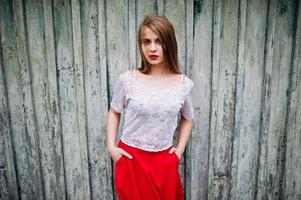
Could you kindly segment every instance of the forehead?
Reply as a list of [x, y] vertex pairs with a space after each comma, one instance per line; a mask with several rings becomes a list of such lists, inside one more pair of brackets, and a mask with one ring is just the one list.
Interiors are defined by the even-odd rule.
[[158, 35], [149, 28], [145, 26], [144, 26], [141, 31], [141, 38], [144, 39], [157, 39], [158, 37]]

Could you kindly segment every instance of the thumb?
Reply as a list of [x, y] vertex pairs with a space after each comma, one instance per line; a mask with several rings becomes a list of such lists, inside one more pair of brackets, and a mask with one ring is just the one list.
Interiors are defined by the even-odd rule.
[[122, 148], [121, 151], [122, 154], [130, 159], [134, 158], [131, 156], [133, 155], [131, 155], [124, 150]]
[[173, 152], [176, 150], [175, 147], [173, 147], [169, 150], [169, 154], [175, 153]]

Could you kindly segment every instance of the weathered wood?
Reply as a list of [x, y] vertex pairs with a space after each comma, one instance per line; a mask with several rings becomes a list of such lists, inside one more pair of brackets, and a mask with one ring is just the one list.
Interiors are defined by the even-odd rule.
[[[17, 188], [17, 180], [15, 168], [15, 161], [13, 157], [13, 148], [11, 135], [9, 115], [9, 109], [7, 97], [7, 93], [5, 75], [4, 71], [2, 53], [2, 49], [3, 43], [1, 43], [0, 48], [0, 191], [1, 199], [5, 200], [12, 199], [18, 199], [19, 197], [18, 192], [15, 192]], [[2, 23], [0, 24], [0, 42], [2, 42], [1, 30], [3, 30]], [[0, 12], [2, 12], [1, 7], [0, 8]], [[1, 18], [0, 21], [1, 22]]]
[[261, 111], [261, 96], [263, 88], [262, 84], [264, 61], [265, 32], [267, 17], [267, 1], [254, 0], [252, 1], [241, 1], [240, 7], [241, 13], [239, 21], [240, 30], [239, 37], [238, 65], [237, 76], [236, 102], [235, 109], [235, 134], [233, 146], [233, 157], [231, 173], [231, 188], [230, 199], [250, 199], [254, 198], [256, 183], [258, 160], [258, 151], [260, 139]]
[[[38, 137], [39, 150], [43, 183], [44, 194], [44, 198], [49, 199], [63, 199], [65, 196], [64, 192], [63, 165], [62, 155], [60, 144], [58, 150], [54, 144], [56, 141], [60, 141], [60, 135], [54, 132], [52, 119], [53, 115], [50, 107], [51, 103], [49, 92], [48, 67], [45, 55], [46, 55], [45, 40], [44, 38], [45, 34], [45, 30], [43, 14], [43, 1], [27, 1], [24, 6], [26, 15], [25, 22], [27, 32], [28, 50], [27, 49], [28, 58], [31, 74], [31, 86], [33, 93], [33, 102], [35, 109], [34, 108], [36, 119], [36, 125]], [[22, 6], [21, 4], [18, 6], [19, 10]], [[54, 152], [60, 153], [58, 155]]]
[[187, 158], [188, 163], [185, 163], [191, 172], [190, 188], [187, 191], [191, 199], [206, 199], [208, 194], [207, 182], [208, 176], [208, 159], [210, 124], [209, 120], [210, 116], [211, 88], [211, 70], [212, 60], [211, 51], [207, 48], [212, 46], [212, 17], [213, 1], [194, 1], [193, 32], [193, 64], [191, 70], [187, 71], [194, 83], [194, 87], [193, 91], [194, 95], [193, 99], [195, 111], [195, 119], [189, 146], [190, 152], [190, 158]]
[[[286, 92], [289, 85], [289, 74], [290, 68], [293, 37], [293, 32], [294, 10], [295, 6], [294, 0], [280, 3], [274, 7], [271, 7], [270, 13], [267, 30], [271, 31], [266, 35], [271, 38], [267, 38], [266, 55], [267, 53], [264, 69], [263, 97], [262, 108], [263, 113], [262, 120], [261, 135], [259, 149], [259, 167], [258, 186], [259, 190], [257, 194], [257, 199], [261, 199], [265, 198], [270, 199], [281, 199], [280, 194], [281, 194], [284, 169], [286, 140], [285, 141], [286, 113], [288, 102]], [[274, 40], [273, 44], [269, 43]]]
[[[74, 78], [73, 76], [74, 81], [76, 94], [77, 116], [79, 144], [80, 159], [82, 170], [82, 178], [80, 181], [83, 187], [83, 192], [82, 199], [88, 199], [92, 197], [90, 193], [93, 187], [89, 183], [93, 183], [90, 176], [89, 171], [89, 164], [91, 163], [90, 156], [93, 158], [94, 152], [90, 153], [88, 147], [94, 148], [94, 145], [88, 146], [86, 145], [90, 144], [86, 141], [90, 138], [95, 141], [93, 137], [89, 135], [87, 131], [89, 128], [86, 122], [87, 121], [87, 117], [85, 101], [85, 88], [84, 81], [85, 73], [83, 65], [82, 40], [81, 36], [82, 34], [81, 23], [80, 0], [75, 0], [71, 2], [72, 28], [73, 43], [74, 63]], [[92, 16], [91, 20], [92, 22], [90, 25], [90, 30], [95, 30], [95, 25], [97, 21], [96, 16]], [[97, 7], [95, 5], [92, 12], [96, 11]], [[97, 66], [100, 63], [96, 62]], [[96, 54], [92, 54], [93, 57]], [[86, 58], [89, 59], [89, 57]]]
[[[101, 66], [99, 61], [106, 57], [105, 52], [106, 48], [105, 45], [100, 45], [98, 41], [105, 43], [104, 35], [106, 30], [105, 24], [97, 21], [104, 19], [104, 10], [103, 5], [99, 1], [99, 7], [95, 1], [82, 1], [81, 4], [82, 13], [81, 17], [82, 31], [78, 30], [77, 32], [82, 33], [83, 54], [79, 54], [84, 63], [83, 67], [79, 63], [80, 69], [77, 71], [85, 73], [80, 80], [84, 82], [83, 77], [85, 77], [85, 96], [86, 102], [85, 102], [87, 126], [87, 133], [88, 141], [87, 141], [89, 156], [89, 165], [91, 188], [91, 199], [112, 199], [111, 175], [110, 166], [110, 160], [109, 160], [105, 150], [105, 134], [99, 134], [104, 132], [105, 127], [101, 125], [104, 120], [104, 114], [99, 115], [99, 112], [106, 113], [106, 109], [107, 105], [101, 103], [104, 99], [101, 93], [102, 89], [106, 83], [102, 78], [100, 68], [105, 69], [106, 67], [104, 59]], [[78, 23], [80, 23], [80, 19], [77, 19]], [[78, 45], [80, 49], [81, 42]], [[77, 38], [81, 38], [79, 34]], [[99, 18], [98, 15], [102, 15]]]
[[[48, 111], [48, 117], [50, 133], [49, 136], [49, 151], [54, 152], [49, 154], [53, 156], [46, 161], [51, 162], [55, 164], [49, 172], [55, 177], [55, 182], [53, 177], [52, 180], [57, 185], [52, 187], [49, 192], [56, 194], [56, 199], [65, 199], [66, 195], [65, 181], [64, 164], [64, 159], [62, 143], [62, 138], [61, 123], [63, 123], [60, 118], [59, 103], [59, 95], [58, 88], [57, 73], [55, 53], [55, 42], [53, 28], [53, 19], [52, 6], [51, 1], [47, 0], [43, 0], [44, 23], [45, 35], [45, 52], [47, 71], [43, 72], [47, 74], [48, 83], [47, 81], [49, 95], [48, 100], [46, 107]], [[48, 162], [46, 165], [52, 166]], [[47, 194], [45, 198], [49, 198]]]
[[137, 55], [138, 51], [136, 39], [136, 1], [134, 0], [129, 0], [129, 5], [128, 10], [129, 8], [128, 19], [128, 28], [129, 30], [128, 37], [129, 49], [128, 47], [129, 61], [129, 68], [132, 69], [137, 68]]
[[262, 112], [261, 133], [259, 158], [258, 168], [257, 185], [258, 188], [255, 194], [257, 197], [257, 199], [268, 199], [267, 187], [268, 183], [268, 174], [267, 158], [269, 150], [267, 145], [269, 144], [268, 137], [268, 132], [270, 117], [269, 119], [270, 109], [270, 102], [271, 94], [270, 96], [271, 88], [271, 74], [273, 63], [274, 50], [275, 31], [275, 27], [277, 15], [277, 3], [269, 5], [267, 26], [266, 31], [265, 57], [264, 74], [263, 81]]
[[162, 15], [164, 15], [165, 11], [165, 5], [164, 7], [165, 0], [157, 0], [157, 14]]
[[[186, 5], [185, 14], [186, 18], [185, 19], [185, 26], [186, 32], [185, 36], [186, 46], [185, 59], [185, 63], [183, 67], [183, 72], [187, 74], [190, 78], [191, 76], [192, 75], [187, 73], [191, 71], [193, 64], [193, 53], [193, 31], [194, 11], [193, 13], [194, 8], [193, 1], [189, 0], [190, 1], [186, 1]], [[194, 177], [191, 172], [190, 166], [189, 164], [193, 158], [191, 155], [191, 147], [190, 149], [191, 137], [186, 147], [183, 157], [185, 165], [185, 182], [183, 182], [184, 190], [186, 199], [191, 199], [190, 190], [191, 192], [191, 186], [192, 180]], [[191, 135], [196, 133], [194, 133], [192, 131]]]
[[216, 34], [214, 36], [213, 40], [215, 49], [213, 57], [212, 88], [214, 92], [212, 96], [212, 104], [210, 137], [212, 142], [210, 146], [210, 153], [211, 155], [209, 168], [210, 170], [209, 195], [209, 199], [228, 199], [229, 197], [232, 148], [235, 118], [235, 99], [237, 60], [238, 46], [237, 42], [238, 30], [238, 8], [239, 2], [236, 0], [231, 1], [225, 1], [220, 4], [218, 2], [218, 11], [214, 18], [214, 24], [220, 24], [215, 26], [214, 26]]
[[[17, 2], [5, 1], [1, 1], [1, 24], [3, 51], [3, 66], [4, 68], [7, 92], [8, 108], [10, 112], [10, 125], [11, 135], [14, 151], [15, 163], [15, 167], [17, 178], [18, 188], [14, 188], [14, 192], [18, 192], [21, 199], [29, 199], [34, 198], [39, 199], [43, 199], [43, 193], [39, 155], [38, 141], [33, 103], [28, 64], [24, 26], [24, 21], [20, 19], [24, 16], [24, 11]], [[11, 194], [15, 199], [19, 196]]]
[[[106, 134], [105, 130], [106, 128], [106, 123], [102, 123], [107, 120], [108, 109], [109, 105], [108, 100], [107, 69], [107, 56], [106, 33], [107, 28], [106, 23], [106, 11], [105, 0], [101, 0], [103, 1], [98, 1], [98, 24], [99, 30], [98, 35], [99, 41], [98, 39], [99, 45], [99, 70], [100, 86], [101, 84], [100, 91], [100, 113], [100, 124], [97, 125], [100, 127], [100, 137], [101, 147], [103, 148], [103, 152], [101, 152], [101, 156], [105, 156], [105, 163], [101, 165], [101, 170], [106, 171], [105, 176], [101, 179], [102, 191], [105, 193], [100, 195], [105, 196], [104, 200], [105, 199], [113, 199], [114, 195], [113, 194], [114, 189], [113, 188], [113, 171], [111, 165], [111, 159], [105, 149], [106, 147]], [[103, 186], [106, 184], [108, 186]]]
[[[140, 66], [140, 57], [136, 39], [138, 27], [145, 14], [156, 13], [166, 16], [174, 25], [178, 42], [181, 69], [194, 81], [193, 99], [195, 110], [195, 118], [191, 137], [179, 167], [187, 199], [301, 199], [301, 192], [301, 144], [300, 140], [301, 130], [301, 47], [301, 4], [298, 0], [272, 1], [256, 0], [206, 1], [136, 0], [119, 1], [93, 0], [17, 1], [5, 0], [0, 2], [0, 100], [0, 199], [117, 199], [114, 187], [113, 163], [106, 151], [105, 127], [109, 105], [112, 98], [112, 87], [120, 73]], [[125, 119], [122, 114], [118, 138]]]
[[[101, 83], [100, 92], [101, 96], [100, 103], [100, 110], [101, 119], [100, 132], [102, 147], [105, 148], [106, 144], [106, 137], [105, 135], [106, 123], [102, 123], [107, 120], [108, 102], [108, 95], [107, 90], [108, 92], [107, 69], [107, 59], [106, 32], [107, 28], [106, 23], [106, 17], [105, 13], [106, 13], [105, 1], [98, 1], [98, 9], [99, 13], [98, 17], [99, 27], [101, 27], [99, 31], [99, 46], [100, 46], [99, 50], [100, 66], [99, 65], [100, 73], [100, 77]], [[102, 170], [106, 170], [106, 174], [105, 177], [102, 177], [102, 185], [107, 184], [107, 187], [105, 187], [106, 199], [113, 199], [113, 181], [112, 177], [113, 172], [111, 166], [111, 159], [108, 154], [105, 150], [103, 151], [105, 158], [105, 166], [102, 166]]]
[[296, 26], [291, 28], [291, 32], [294, 36], [294, 42], [292, 50], [292, 54], [290, 66], [289, 78], [290, 82], [287, 91], [288, 98], [289, 100], [287, 117], [286, 128], [285, 130], [287, 142], [286, 147], [286, 152], [283, 185], [284, 183], [283, 193], [283, 197], [281, 194], [281, 198], [291, 200], [297, 199], [301, 199], [301, 136], [301, 3], [299, 2], [295, 7], [297, 12], [295, 12], [295, 19], [291, 23]]
[[82, 108], [83, 102], [83, 86], [80, 82], [81, 77], [75, 77], [82, 74], [80, 67], [74, 65], [79, 63], [78, 59], [73, 57], [80, 54], [74, 52], [74, 40], [78, 38], [72, 34], [77, 30], [72, 29], [75, 23], [72, 17], [71, 6], [69, 2], [57, 0], [53, 2], [54, 18], [54, 26], [56, 54], [56, 59], [58, 74], [59, 95], [61, 122], [62, 120], [62, 138], [64, 158], [64, 166], [66, 181], [66, 193], [67, 199], [89, 199], [90, 195], [89, 180], [87, 164], [88, 164], [85, 134], [85, 127], [79, 125], [86, 125], [82, 122], [84, 114]]

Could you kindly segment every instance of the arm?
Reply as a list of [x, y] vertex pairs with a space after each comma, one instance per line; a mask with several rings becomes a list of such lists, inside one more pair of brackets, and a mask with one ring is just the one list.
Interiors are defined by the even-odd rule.
[[115, 141], [116, 143], [116, 138], [118, 131], [119, 124], [120, 122], [120, 118], [121, 114], [117, 112], [112, 108], [111, 107], [108, 113], [106, 130], [107, 144], [107, 151], [115, 162], [123, 155], [131, 159], [132, 157], [132, 156], [122, 149], [116, 146]]
[[178, 143], [176, 148], [172, 148], [169, 153], [171, 153], [175, 152], [179, 158], [180, 159], [182, 155], [185, 150], [185, 148], [188, 142], [189, 138], [190, 137], [193, 124], [193, 120], [191, 119], [186, 119], [182, 116], [181, 116], [179, 128], [179, 134]]
[[180, 158], [181, 156], [185, 150], [185, 148], [188, 142], [189, 138], [190, 137], [193, 124], [193, 120], [188, 120], [183, 117], [181, 117], [179, 132], [179, 136], [178, 143], [176, 148], [176, 150], [178, 154], [179, 152]]
[[107, 148], [108, 150], [116, 146], [115, 144], [116, 138], [118, 131], [119, 124], [120, 122], [120, 118], [121, 114], [115, 111], [111, 107], [108, 113], [106, 129], [107, 144]]

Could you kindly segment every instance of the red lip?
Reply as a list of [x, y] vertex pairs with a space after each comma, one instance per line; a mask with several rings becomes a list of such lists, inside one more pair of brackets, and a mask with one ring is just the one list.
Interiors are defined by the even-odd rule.
[[160, 56], [152, 55], [148, 56], [151, 58], [149, 59], [155, 60]]

